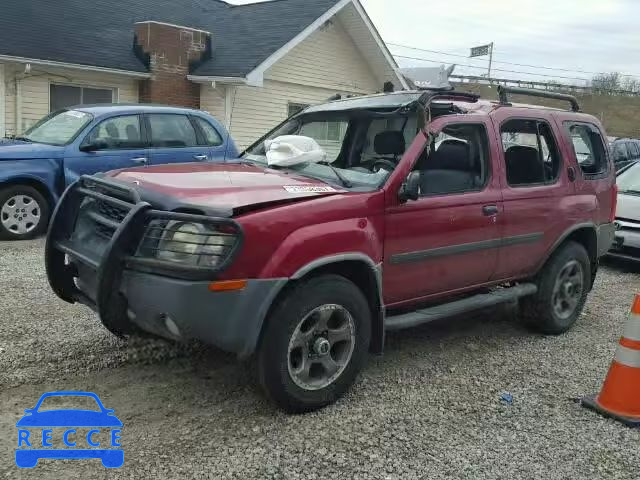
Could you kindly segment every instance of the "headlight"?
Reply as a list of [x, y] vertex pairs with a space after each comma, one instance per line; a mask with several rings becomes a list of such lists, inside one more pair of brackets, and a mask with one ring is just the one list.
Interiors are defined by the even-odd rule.
[[237, 239], [235, 235], [218, 232], [202, 224], [189, 222], [170, 221], [164, 228], [159, 239], [157, 227], [150, 226], [148, 232], [155, 228], [154, 234], [159, 241], [155, 251], [155, 257], [161, 260], [203, 267], [215, 267], [224, 260], [234, 245]]
[[164, 260], [182, 262], [189, 261], [197, 252], [199, 245], [206, 239], [200, 235], [201, 230], [197, 224], [191, 223], [175, 223], [165, 231], [165, 235], [160, 243], [157, 257]]

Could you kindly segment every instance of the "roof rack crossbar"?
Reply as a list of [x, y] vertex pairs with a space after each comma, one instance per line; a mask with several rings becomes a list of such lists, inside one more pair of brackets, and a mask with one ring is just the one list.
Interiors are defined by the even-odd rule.
[[428, 90], [424, 90], [424, 93], [420, 99], [425, 104], [434, 100], [464, 101], [474, 103], [478, 101], [480, 97], [480, 95], [474, 93], [449, 90], [441, 90], [432, 89]]
[[503, 86], [502, 84], [497, 87], [500, 103], [504, 105], [510, 105], [508, 98], [508, 94], [513, 94], [553, 99], [569, 102], [572, 111], [576, 112], [580, 112], [580, 106], [576, 98], [571, 95], [524, 88]]

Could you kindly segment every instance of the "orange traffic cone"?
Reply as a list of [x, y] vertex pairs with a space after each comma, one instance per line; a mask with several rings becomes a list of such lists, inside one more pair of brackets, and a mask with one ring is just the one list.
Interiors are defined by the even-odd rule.
[[640, 427], [640, 293], [635, 298], [630, 315], [608, 374], [601, 391], [597, 397], [586, 397], [581, 400], [582, 405], [606, 416], [613, 418], [633, 427]]

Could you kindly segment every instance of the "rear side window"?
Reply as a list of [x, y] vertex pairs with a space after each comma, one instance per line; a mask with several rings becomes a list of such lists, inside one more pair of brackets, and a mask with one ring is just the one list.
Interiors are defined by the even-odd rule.
[[501, 133], [508, 184], [513, 187], [553, 184], [557, 181], [560, 172], [561, 158], [557, 148], [557, 144], [550, 126], [545, 121], [526, 119], [512, 119], [504, 123], [501, 127]]
[[587, 177], [606, 173], [608, 169], [606, 152], [600, 132], [595, 126], [590, 124], [574, 123], [566, 122], [565, 126], [571, 138], [577, 161], [582, 171]]
[[172, 114], [152, 114], [148, 116], [151, 133], [151, 146], [155, 148], [170, 148], [191, 147], [197, 145], [197, 139], [195, 130], [189, 119], [186, 115]]
[[638, 144], [634, 142], [630, 142], [627, 146], [629, 151], [632, 158], [637, 158], [640, 156], [640, 152], [638, 149]]
[[626, 144], [623, 142], [617, 142], [613, 144], [613, 155], [614, 161], [618, 162], [622, 161], [626, 161], [629, 159], [629, 155], [627, 151]]
[[198, 117], [192, 117], [202, 132], [205, 141], [205, 145], [212, 146], [220, 146], [223, 142], [222, 138], [218, 132], [210, 123], [203, 119]]

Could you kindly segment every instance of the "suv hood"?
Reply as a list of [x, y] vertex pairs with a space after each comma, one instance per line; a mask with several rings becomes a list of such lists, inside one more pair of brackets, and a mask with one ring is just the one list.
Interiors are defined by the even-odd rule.
[[15, 140], [0, 140], [0, 161], [9, 159], [14, 160], [26, 159], [53, 158], [59, 157], [64, 150], [64, 147], [38, 143], [32, 143]]
[[240, 163], [222, 164], [205, 163], [193, 164], [189, 163], [137, 168], [116, 171], [109, 174], [115, 179], [140, 186], [143, 189], [174, 197], [184, 204], [218, 209], [223, 208], [233, 210], [236, 214], [238, 209], [249, 207], [256, 208], [268, 204], [289, 202], [299, 199], [323, 196], [347, 192], [321, 181], [301, 176], [291, 172], [275, 170], [251, 164]]

